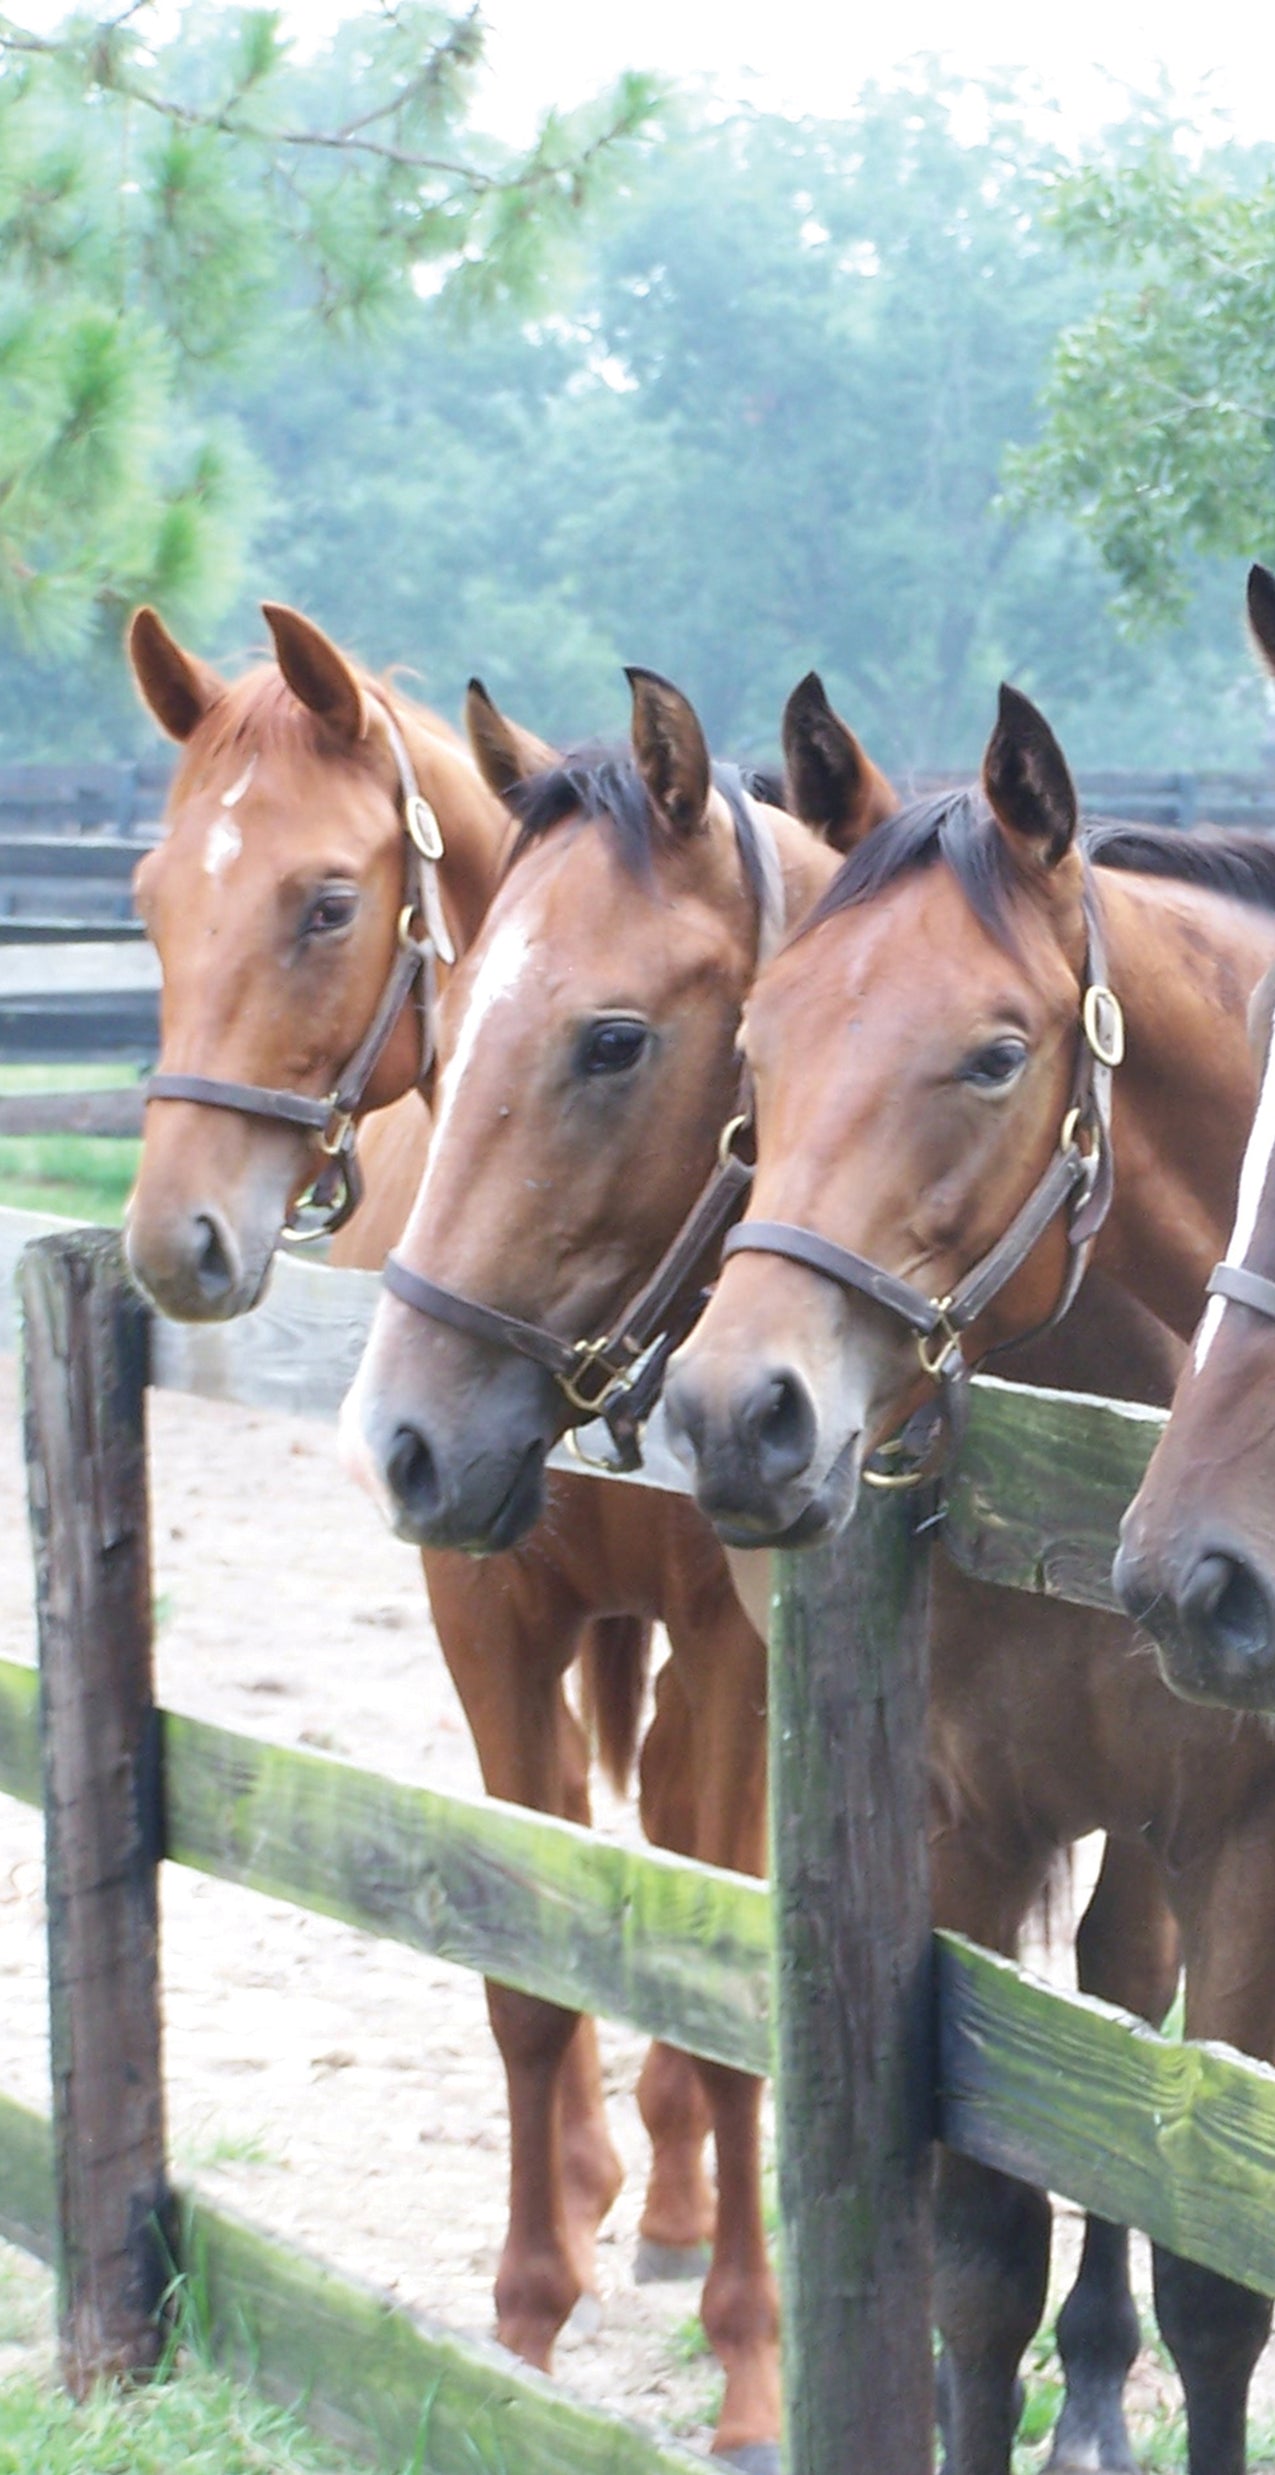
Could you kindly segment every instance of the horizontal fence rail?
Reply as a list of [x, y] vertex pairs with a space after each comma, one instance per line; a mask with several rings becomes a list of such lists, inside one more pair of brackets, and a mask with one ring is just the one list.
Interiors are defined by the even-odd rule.
[[[556, 2000], [605, 2015], [748, 2071], [770, 2070], [770, 1893], [753, 1880], [652, 1852], [621, 1850], [548, 1818], [404, 1786], [326, 1757], [272, 1746], [169, 1713], [162, 1715], [168, 1858]], [[1275, 2156], [1275, 2072], [1221, 2048], [1168, 2041], [1111, 2005], [1061, 1992], [954, 1935], [939, 1934], [938, 2134], [949, 2146], [1070, 2197], [1267, 2292], [1275, 2293], [1275, 2222], [1268, 2160]], [[0, 1661], [0, 1791], [37, 1806], [41, 1800], [37, 1671]], [[246, 1803], [219, 1817], [217, 1801], [247, 1786]]]

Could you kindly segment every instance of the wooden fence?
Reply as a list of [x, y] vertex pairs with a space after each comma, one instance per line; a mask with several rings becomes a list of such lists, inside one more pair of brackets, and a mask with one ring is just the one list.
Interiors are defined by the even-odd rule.
[[[928, 1924], [923, 1826], [924, 1542], [912, 1537], [905, 1498], [870, 1499], [839, 1544], [784, 1561], [772, 1650], [772, 1885], [603, 1843], [580, 1829], [493, 1803], [444, 1797], [153, 1709], [144, 1409], [147, 1382], [331, 1417], [355, 1364], [376, 1291], [371, 1276], [280, 1264], [266, 1305], [245, 1322], [199, 1330], [151, 1323], [122, 1276], [116, 1240], [0, 1213], [0, 1301], [19, 1261], [26, 1320], [28, 1453], [38, 1580], [41, 1669], [0, 1663], [0, 1790], [44, 1805], [49, 1853], [53, 2125], [0, 2100], [0, 2231], [59, 2263], [62, 2360], [71, 2383], [154, 2353], [156, 2308], [173, 2263], [202, 2272], [216, 2350], [385, 2467], [471, 2475], [476, 2453], [516, 2475], [689, 2475], [697, 2456], [574, 2400], [504, 2356], [426, 2323], [169, 2186], [163, 2144], [155, 1878], [165, 1856], [753, 2071], [777, 2066], [788, 2475], [923, 2475], [932, 2463], [927, 2162], [932, 2138], [1053, 2189], [1267, 2292], [1275, 2292], [1275, 2073], [1211, 2048], [1169, 2043], [1102, 2004], [1061, 1994]], [[1002, 1581], [1107, 1606], [1113, 1531], [1161, 1428], [1157, 1413], [979, 1381], [950, 1493], [946, 1543], [965, 1568]], [[652, 1474], [676, 1483], [655, 1434]]]

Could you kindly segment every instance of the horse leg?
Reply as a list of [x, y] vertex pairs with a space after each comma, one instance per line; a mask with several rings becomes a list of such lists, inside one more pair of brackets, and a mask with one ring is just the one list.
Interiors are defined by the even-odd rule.
[[[652, 2147], [652, 2165], [640, 2227], [635, 2273], [638, 2282], [705, 2275], [715, 2220], [715, 2197], [705, 2168], [704, 2146], [713, 2123], [702, 2078], [693, 2058], [663, 2042], [651, 2044], [636, 2088], [639, 2107]], [[694, 1845], [692, 1720], [674, 1664], [669, 1660], [656, 1678], [654, 1715], [642, 1748], [640, 1771], [640, 1811], [644, 1833], [651, 1843], [685, 1855]]]
[[[1124, 2418], [1122, 2392], [1140, 2343], [1139, 2322], [1130, 2284], [1128, 2229], [1088, 2215], [1078, 2276], [1057, 2318], [1056, 2339], [1065, 2382], [1065, 2392], [1046, 2475], [1133, 2475], [1135, 2466]], [[1158, 2027], [1172, 2002], [1179, 1966], [1178, 1934], [1167, 1905], [1161, 1867], [1144, 1843], [1107, 1841], [1099, 1877], [1075, 1937], [1079, 1989], [1123, 2006]]]
[[[704, 2329], [725, 2373], [725, 2389], [713, 2450], [750, 2475], [779, 2475], [778, 2293], [767, 2254], [761, 2204], [760, 2079], [702, 2060], [698, 2066], [713, 2120], [718, 2196], [712, 2259], [700, 2302]], [[693, 1726], [692, 1782], [695, 1811], [693, 1854], [704, 1861], [759, 1874], [765, 1851], [765, 1647], [734, 1596], [719, 1551], [689, 1540], [684, 1591], [665, 1613], [680, 1685]]]
[[[561, 2006], [488, 1983], [488, 2012], [506, 2074], [510, 2124], [510, 2220], [494, 2289], [500, 2341], [531, 2363], [548, 2370], [556, 2336], [578, 2301], [592, 2270], [592, 2233], [619, 2185], [621, 2171], [605, 2127], [593, 2024]], [[440, 1643], [467, 1717], [488, 1793], [550, 1813], [587, 1819], [587, 1792], [582, 1738], [566, 1704], [561, 1682], [578, 1640], [582, 1610], [550, 1565], [509, 1556], [478, 1563], [457, 1554], [425, 1550], [423, 1564]]]
[[[1236, 1827], [1208, 1866], [1195, 1866], [1173, 1886], [1182, 1928], [1186, 1971], [1186, 2036], [1225, 2040], [1249, 2055], [1269, 2062], [1275, 2052], [1275, 1818], [1259, 1810], [1244, 1827]], [[1247, 2402], [1252, 2375], [1271, 2328], [1272, 2300], [1156, 2244], [1153, 2248], [1154, 2294], [1158, 2324], [1182, 2381], [1187, 2424], [1189, 2475], [1244, 2475]]]
[[[1023, 2400], [1018, 2366], [1043, 2317], [1047, 2291], [1052, 2212], [1046, 2193], [992, 2168], [940, 2147], [935, 2168], [935, 2312], [944, 2347], [938, 2395], [946, 2475], [1007, 2475]], [[1043, 1885], [1045, 1857], [1026, 1846], [990, 1857], [975, 1835], [960, 1823], [945, 1821], [933, 1832], [931, 1854], [936, 1923], [969, 1935], [987, 1947], [1013, 1955], [1024, 1916]]]

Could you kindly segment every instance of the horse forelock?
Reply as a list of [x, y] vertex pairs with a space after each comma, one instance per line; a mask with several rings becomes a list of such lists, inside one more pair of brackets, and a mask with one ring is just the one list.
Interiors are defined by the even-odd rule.
[[[524, 856], [557, 827], [573, 822], [581, 826], [596, 824], [608, 831], [623, 870], [640, 883], [650, 883], [661, 841], [668, 836], [629, 746], [592, 745], [566, 753], [558, 763], [511, 787], [503, 796], [519, 827], [504, 869], [506, 878]], [[750, 796], [766, 801], [775, 778], [761, 771], [743, 771], [729, 764], [713, 763], [711, 776], [729, 811], [739, 854], [750, 889], [760, 904], [765, 898], [765, 874], [749, 804]]]

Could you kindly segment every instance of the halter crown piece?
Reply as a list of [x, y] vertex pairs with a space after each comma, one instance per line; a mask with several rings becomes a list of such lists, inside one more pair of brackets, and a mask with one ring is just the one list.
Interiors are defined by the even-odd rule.
[[[722, 1234], [743, 1207], [754, 1171], [737, 1153], [735, 1139], [751, 1127], [751, 1110], [740, 1093], [740, 1110], [724, 1126], [715, 1166], [694, 1205], [645, 1285], [607, 1334], [571, 1343], [544, 1328], [506, 1314], [412, 1271], [391, 1251], [381, 1277], [391, 1293], [419, 1313], [539, 1363], [553, 1376], [572, 1410], [567, 1432], [599, 1418], [607, 1427], [616, 1458], [592, 1465], [632, 1471], [641, 1465], [640, 1433], [661, 1388], [667, 1363], [702, 1311], [707, 1293], [697, 1280], [716, 1253]], [[724, 767], [718, 781], [727, 794], [742, 857], [746, 828], [751, 834], [758, 889], [757, 965], [775, 952], [785, 927], [782, 870], [771, 826]]]
[[[1123, 1010], [1108, 983], [1105, 947], [1092, 871], [1085, 861], [1082, 898], [1086, 935], [1080, 1014], [1081, 1038], [1059, 1145], [1045, 1171], [1001, 1237], [948, 1294], [937, 1299], [876, 1263], [807, 1229], [778, 1221], [747, 1222], [728, 1233], [722, 1259], [748, 1250], [776, 1255], [797, 1263], [891, 1311], [914, 1330], [921, 1369], [939, 1388], [940, 1419], [948, 1437], [958, 1436], [964, 1419], [968, 1368], [961, 1349], [962, 1337], [1016, 1274], [1059, 1211], [1067, 1208], [1068, 1262], [1060, 1297], [1037, 1332], [1051, 1329], [1065, 1316], [1075, 1297], [1112, 1199], [1111, 1076], [1125, 1054]], [[927, 1448], [920, 1468], [894, 1473], [865, 1468], [864, 1480], [879, 1487], [914, 1486], [932, 1473], [935, 1455]]]
[[[395, 764], [406, 845], [405, 900], [398, 919], [395, 960], [369, 1027], [326, 1098], [192, 1074], [158, 1073], [150, 1077], [144, 1098], [188, 1100], [245, 1115], [306, 1128], [315, 1134], [326, 1163], [291, 1210], [283, 1235], [296, 1244], [333, 1234], [349, 1220], [362, 1198], [363, 1182], [357, 1158], [357, 1119], [369, 1082], [410, 996], [416, 990], [421, 1044], [417, 1081], [423, 1083], [433, 1061], [437, 958], [452, 965], [456, 953], [443, 909], [437, 872], [445, 847], [437, 815], [421, 792], [403, 735], [389, 707], [378, 698], [371, 698], [382, 718]], [[412, 934], [413, 923], [419, 919], [426, 925], [423, 938]]]

